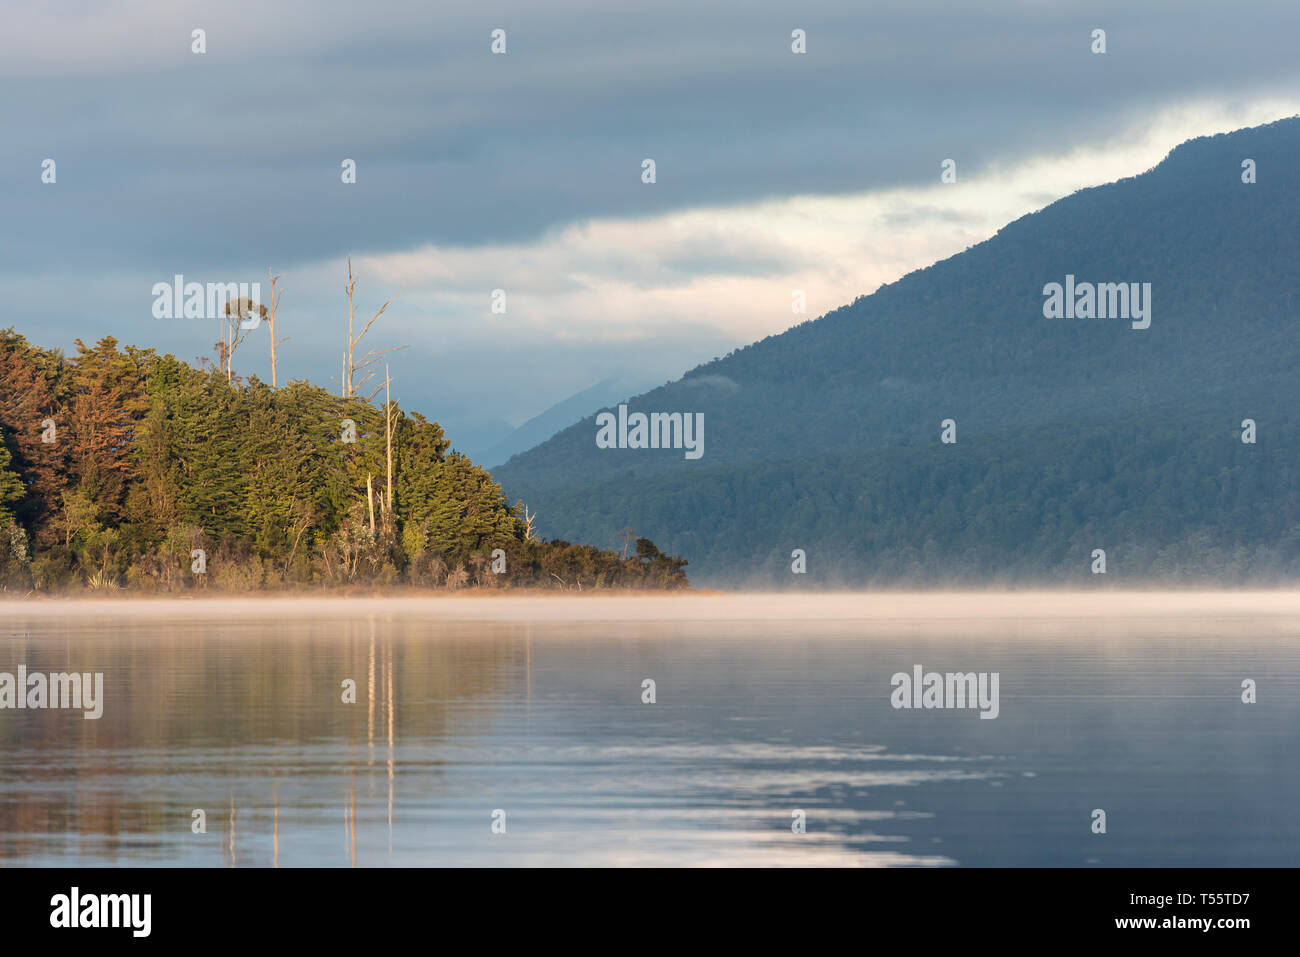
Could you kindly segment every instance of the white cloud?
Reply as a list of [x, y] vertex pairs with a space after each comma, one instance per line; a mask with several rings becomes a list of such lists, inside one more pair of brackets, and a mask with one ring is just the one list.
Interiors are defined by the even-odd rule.
[[[1300, 112], [1300, 98], [1239, 105], [1203, 101], [1166, 112], [1139, 127], [1117, 130], [1113, 140], [1058, 156], [1040, 156], [977, 171], [965, 171], [958, 155], [958, 182], [949, 186], [939, 182], [941, 156], [934, 157], [934, 185], [837, 196], [795, 196], [755, 203], [690, 209], [646, 218], [598, 218], [555, 230], [535, 241], [474, 246], [429, 246], [394, 254], [353, 257], [359, 271], [380, 286], [405, 289], [404, 300], [435, 321], [496, 320], [496, 326], [467, 322], [463, 335], [508, 325], [514, 334], [541, 340], [635, 340], [659, 337], [673, 329], [705, 325], [742, 343], [776, 333], [990, 237], [1006, 223], [1079, 189], [1144, 172], [1183, 140], [1267, 122]], [[501, 287], [508, 293], [508, 318], [489, 314], [490, 291]], [[807, 293], [807, 314], [791, 313], [794, 289]], [[340, 267], [332, 263], [321, 275], [337, 277]]]

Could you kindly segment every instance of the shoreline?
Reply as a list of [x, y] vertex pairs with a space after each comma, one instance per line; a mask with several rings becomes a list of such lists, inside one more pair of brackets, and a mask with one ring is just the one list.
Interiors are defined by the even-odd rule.
[[1300, 618], [1300, 589], [1237, 591], [1087, 591], [926, 592], [728, 593], [718, 591], [558, 594], [553, 592], [396, 595], [279, 594], [193, 598], [159, 597], [0, 599], [0, 620], [88, 617], [118, 618], [137, 617], [299, 618], [377, 615], [394, 616], [418, 615], [444, 621], [788, 621], [792, 622], [1081, 619]]

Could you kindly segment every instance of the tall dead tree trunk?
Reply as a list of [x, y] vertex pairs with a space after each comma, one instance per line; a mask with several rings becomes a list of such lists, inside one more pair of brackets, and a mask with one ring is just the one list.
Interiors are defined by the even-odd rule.
[[[348, 283], [346, 287], [349, 315], [347, 348], [345, 349], [342, 394], [343, 398], [351, 398], [357, 395], [362, 387], [373, 377], [374, 373], [367, 373], [358, 381], [356, 377], [378, 361], [380, 356], [391, 351], [398, 351], [407, 347], [403, 346], [368, 351], [358, 363], [354, 351], [374, 323], [398, 297], [386, 301], [365, 325], [359, 333], [355, 334], [354, 293], [356, 282], [353, 274], [349, 255], [348, 260]], [[378, 390], [377, 386], [366, 398], [371, 398]]]
[[375, 523], [374, 494], [371, 473], [367, 474], [367, 491], [369, 514], [369, 526], [372, 539], [375, 535]]
[[387, 473], [385, 507], [386, 511], [391, 511], [393, 507], [393, 465], [392, 442], [392, 409], [390, 388], [391, 380], [388, 366], [386, 363], [385, 396], [386, 455], [386, 469]]
[[278, 304], [279, 294], [276, 289], [277, 280], [283, 277], [283, 274], [275, 275], [271, 268], [267, 268], [271, 286], [270, 305], [267, 321], [269, 326], [270, 348], [270, 359], [273, 389], [278, 388], [277, 371], [277, 346], [288, 340], [288, 338], [277, 340], [276, 331], [276, 312]]
[[354, 306], [353, 297], [355, 286], [349, 254], [348, 259], [348, 282], [346, 288], [349, 318], [348, 327], [348, 344], [344, 358], [343, 398], [350, 398], [352, 394], [353, 350], [355, 343], [353, 334], [354, 328]]

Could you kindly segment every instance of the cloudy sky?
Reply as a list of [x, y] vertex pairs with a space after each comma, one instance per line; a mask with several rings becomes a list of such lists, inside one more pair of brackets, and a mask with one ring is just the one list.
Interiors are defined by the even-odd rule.
[[[108, 335], [190, 359], [212, 351], [215, 320], [154, 319], [152, 286], [179, 274], [194, 282], [254, 281], [283, 272], [281, 377], [336, 380], [346, 334], [345, 259], [352, 254], [362, 314], [401, 292], [366, 342], [408, 348], [392, 357], [397, 399], [445, 423], [455, 444], [473, 451], [551, 404], [613, 375], [635, 383], [671, 380], [703, 361], [817, 315], [990, 236], [1006, 222], [1077, 189], [1147, 170], [1182, 140], [1300, 114], [1300, 3], [1268, 0], [1240, 8], [1202, 2], [960, 2], [817, 0], [407, 3], [269, 0], [53, 0], [39, 4], [4, 3], [0, 51], [0, 279], [6, 292], [0, 322], [52, 347]], [[236, 356], [236, 370], [269, 378], [264, 326]], [[956, 161], [957, 183], [939, 182], [944, 159]], [[791, 53], [792, 30], [806, 31], [806, 54]], [[1106, 54], [1091, 52], [1093, 30], [1106, 30]], [[56, 183], [41, 183], [43, 160], [56, 160]], [[807, 315], [791, 312], [793, 290], [805, 291]], [[506, 313], [492, 313], [492, 290], [506, 291]], [[493, 30], [505, 30], [506, 53], [491, 53]], [[645, 158], [656, 161], [656, 183], [641, 181]], [[341, 182], [345, 159], [356, 161], [356, 183]], [[194, 29], [205, 30], [206, 53], [192, 52]]]

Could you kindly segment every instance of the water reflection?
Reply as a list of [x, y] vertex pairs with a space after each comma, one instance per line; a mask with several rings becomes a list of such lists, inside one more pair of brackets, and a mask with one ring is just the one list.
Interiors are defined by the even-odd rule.
[[[609, 865], [1294, 864], [1300, 840], [1293, 799], [1300, 779], [1292, 737], [1299, 717], [1297, 644], [1277, 622], [1218, 622], [1180, 629], [1167, 622], [951, 622], [921, 626], [840, 622], [439, 622], [411, 613], [230, 618], [197, 609], [189, 617], [19, 618], [0, 647], [0, 670], [103, 671], [105, 708], [98, 722], [73, 711], [0, 711], [0, 862], [8, 864], [129, 864], [242, 866], [503, 865]], [[914, 664], [1002, 673], [1002, 715], [983, 722], [974, 712], [898, 712], [889, 706], [889, 675]], [[1241, 705], [1236, 690], [1243, 676], [1260, 681], [1261, 704]], [[1108, 809], [1109, 834], [1092, 835], [1088, 815], [1094, 806]], [[643, 679], [656, 681], [657, 703], [641, 703]], [[190, 829], [195, 809], [205, 812], [206, 834]], [[491, 832], [496, 809], [505, 810], [506, 833]], [[806, 814], [806, 834], [790, 829], [797, 811]], [[355, 704], [343, 701], [348, 680], [355, 682]]]

